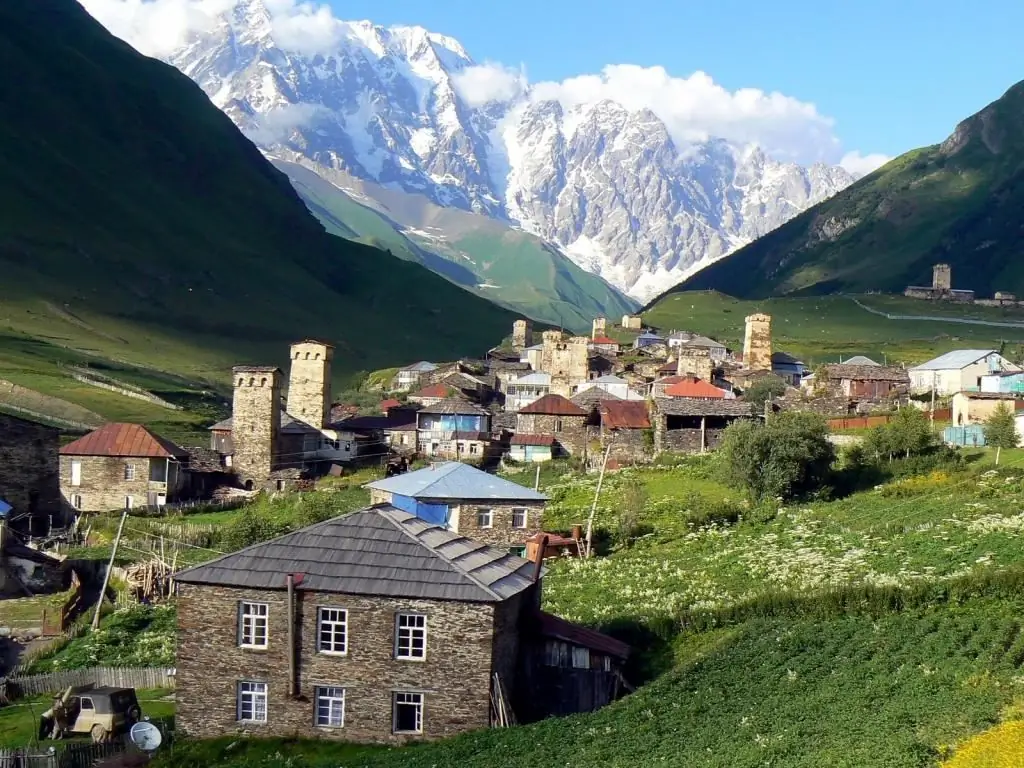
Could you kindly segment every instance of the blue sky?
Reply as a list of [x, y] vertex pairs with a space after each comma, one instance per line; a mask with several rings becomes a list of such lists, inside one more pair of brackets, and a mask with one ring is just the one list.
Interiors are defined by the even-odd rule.
[[382, 25], [417, 24], [457, 38], [477, 61], [489, 60], [516, 67], [523, 64], [531, 81], [554, 80], [598, 72], [607, 64], [660, 65], [679, 78], [701, 69], [730, 91], [747, 86], [781, 93], [816, 105], [819, 111], [835, 120], [834, 130], [846, 148], [891, 155], [945, 139], [958, 121], [984, 106], [1024, 76], [1024, 1], [990, 0], [970, 4], [948, 0], [860, 0], [856, 2], [789, 0], [774, 3], [731, 0], [618, 0], [516, 0], [329, 0], [339, 19], [369, 19]]

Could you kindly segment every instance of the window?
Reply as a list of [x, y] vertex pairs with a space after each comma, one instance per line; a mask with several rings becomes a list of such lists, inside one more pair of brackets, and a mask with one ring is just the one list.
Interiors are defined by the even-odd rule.
[[424, 660], [426, 653], [426, 616], [421, 614], [397, 614], [397, 622], [395, 658], [407, 660]]
[[465, 443], [461, 442], [458, 442], [456, 448], [457, 453], [460, 454], [464, 453], [466, 449], [465, 447]]
[[166, 483], [168, 478], [168, 460], [151, 459], [149, 463], [149, 479], [151, 482]]
[[477, 510], [477, 525], [479, 528], [486, 529], [491, 528], [493, 524], [493, 511], [488, 508], [482, 508]]
[[71, 496], [71, 503], [74, 508], [80, 510], [82, 509], [83, 503], [82, 496], [79, 494], [75, 494]]
[[423, 693], [396, 692], [394, 696], [393, 717], [393, 732], [417, 734], [422, 733]]
[[82, 698], [80, 701], [80, 708], [83, 710], [93, 710], [94, 706], [93, 702], [91, 698]]
[[509, 553], [515, 556], [520, 557], [525, 557], [526, 548], [523, 546], [514, 546], [509, 548]]
[[469, 454], [474, 455], [478, 453], [479, 446], [475, 443], [470, 443], [469, 448]]
[[126, 509], [132, 509], [134, 506], [134, 500], [132, 496], [125, 496], [125, 500], [124, 507]]
[[267, 684], [262, 682], [243, 681], [238, 684], [237, 703], [238, 707], [238, 720], [245, 722], [267, 722]]
[[527, 527], [527, 521], [528, 517], [526, 508], [514, 508], [512, 511], [512, 527], [516, 529], [523, 529]]
[[71, 460], [71, 486], [77, 486], [81, 485], [82, 467], [80, 460]]
[[581, 647], [572, 647], [572, 668], [590, 669], [590, 658], [589, 649]]
[[134, 481], [136, 476], [135, 467], [134, 463], [126, 463], [124, 467], [124, 480], [129, 481]]
[[239, 611], [239, 645], [243, 647], [256, 648], [266, 648], [268, 644], [267, 630], [268, 626], [268, 605], [263, 603], [240, 602]]
[[345, 655], [347, 651], [347, 609], [320, 607], [318, 615], [318, 650], [322, 653]]
[[553, 431], [557, 432], [561, 432], [563, 429], [563, 422], [561, 418], [556, 418], [554, 421], [554, 429]]
[[340, 687], [316, 687], [316, 726], [339, 728], [344, 726], [345, 689]]

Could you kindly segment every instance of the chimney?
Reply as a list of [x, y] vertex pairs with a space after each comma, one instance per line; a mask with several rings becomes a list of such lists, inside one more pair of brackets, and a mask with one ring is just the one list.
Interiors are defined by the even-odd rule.
[[543, 562], [548, 544], [549, 540], [549, 535], [543, 534], [540, 539], [537, 550], [534, 569], [532, 579], [533, 582], [537, 582], [540, 578]]
[[583, 526], [578, 524], [572, 526], [571, 531], [571, 538], [578, 541], [582, 538]]

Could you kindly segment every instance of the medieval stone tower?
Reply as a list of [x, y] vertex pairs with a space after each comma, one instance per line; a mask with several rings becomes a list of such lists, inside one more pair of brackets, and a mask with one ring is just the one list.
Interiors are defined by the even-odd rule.
[[683, 346], [678, 349], [677, 370], [677, 375], [684, 376], [694, 376], [705, 381], [711, 382], [713, 377], [713, 365], [710, 355], [710, 350], [703, 348], [694, 348]]
[[232, 413], [232, 434], [233, 450], [232, 467], [244, 483], [257, 486], [266, 481], [276, 466], [281, 419], [281, 402], [282, 372], [274, 366], [237, 366], [233, 368], [234, 386]]
[[745, 318], [745, 329], [743, 359], [745, 367], [750, 370], [771, 370], [772, 345], [771, 338], [771, 318], [768, 314], [756, 313]]
[[592, 327], [592, 334], [591, 338], [598, 338], [606, 335], [606, 318], [602, 317], [593, 318]]
[[514, 349], [520, 350], [533, 345], [533, 337], [532, 324], [529, 320], [521, 319], [514, 322], [513, 327], [512, 344]]
[[551, 392], [570, 398], [575, 393], [575, 389], [588, 378], [588, 337], [576, 336], [566, 339], [561, 331], [553, 330], [544, 332], [542, 336], [543, 342], [540, 370], [551, 375]]
[[937, 291], [950, 291], [952, 283], [951, 278], [951, 268], [949, 264], [935, 264], [933, 267], [933, 289]]
[[324, 428], [329, 418], [331, 403], [331, 364], [333, 356], [333, 346], [310, 339], [290, 345], [290, 365], [286, 411], [293, 417], [318, 429]]

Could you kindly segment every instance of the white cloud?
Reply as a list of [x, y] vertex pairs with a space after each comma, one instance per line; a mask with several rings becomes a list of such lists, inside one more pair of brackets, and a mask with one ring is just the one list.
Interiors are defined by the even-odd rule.
[[874, 153], [863, 155], [858, 151], [853, 151], [845, 153], [838, 164], [853, 175], [858, 178], [862, 177], [872, 172], [893, 159], [891, 156], [879, 153]]
[[257, 122], [254, 127], [247, 128], [244, 132], [249, 139], [258, 145], [272, 145], [286, 141], [296, 129], [313, 125], [319, 120], [332, 118], [333, 113], [322, 105], [310, 103], [295, 103], [275, 107], [263, 114], [256, 116]]
[[518, 70], [495, 63], [486, 63], [468, 67], [455, 75], [453, 79], [454, 85], [460, 96], [468, 105], [476, 107], [495, 101], [504, 102], [518, 98], [526, 88], [526, 75], [522, 68]]
[[184, 44], [191, 34], [208, 30], [216, 24], [216, 17], [230, 9], [234, 4], [233, 0], [79, 0], [86, 10], [115, 35], [127, 41], [143, 54], [154, 56], [166, 56]]
[[336, 49], [344, 35], [344, 24], [335, 18], [329, 6], [291, 0], [265, 0], [265, 4], [271, 16], [271, 24], [275, 42], [287, 50], [306, 55], [324, 54]]

